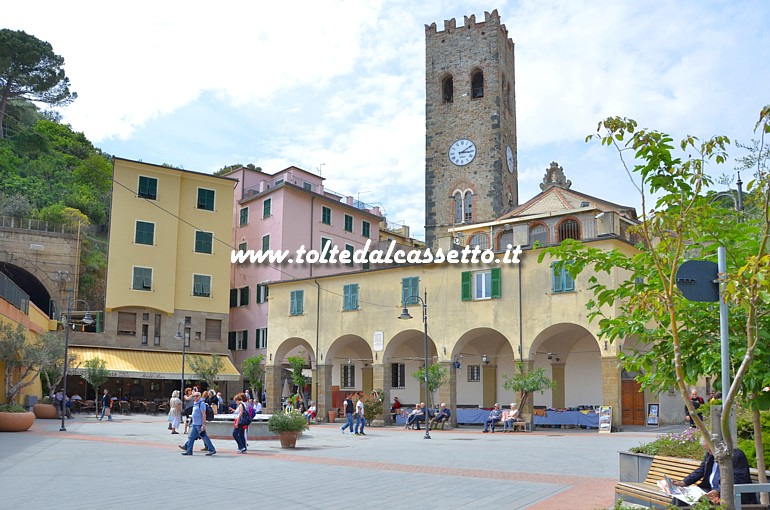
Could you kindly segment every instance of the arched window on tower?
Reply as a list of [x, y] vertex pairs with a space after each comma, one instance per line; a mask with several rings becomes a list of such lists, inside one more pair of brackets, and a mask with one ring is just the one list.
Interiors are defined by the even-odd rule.
[[462, 192], [458, 190], [453, 194], [454, 200], [454, 205], [455, 215], [454, 223], [459, 224], [463, 223], [463, 201]]
[[541, 245], [546, 245], [550, 243], [549, 236], [549, 231], [548, 226], [542, 223], [538, 223], [530, 227], [529, 236], [529, 244], [532, 245], [539, 241]]
[[442, 99], [443, 103], [453, 103], [453, 76], [447, 76], [442, 83]]
[[580, 226], [578, 222], [574, 219], [568, 219], [559, 224], [558, 229], [558, 241], [560, 242], [566, 239], [571, 239], [580, 240]]
[[482, 250], [485, 250], [489, 248], [489, 239], [486, 233], [479, 233], [472, 236], [468, 244], [469, 247], [474, 248], [477, 246]]
[[472, 209], [473, 195], [471, 191], [466, 191], [464, 197], [464, 206], [463, 210], [464, 214], [464, 222], [469, 223], [473, 221]]
[[484, 80], [482, 71], [478, 70], [472, 74], [471, 85], [471, 98], [480, 98], [484, 97]]

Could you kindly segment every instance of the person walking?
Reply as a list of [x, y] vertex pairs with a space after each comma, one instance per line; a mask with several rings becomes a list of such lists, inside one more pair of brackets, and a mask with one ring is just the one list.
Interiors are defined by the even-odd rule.
[[103, 395], [101, 399], [102, 411], [99, 421], [102, 421], [105, 415], [108, 417], [108, 421], [113, 421], [111, 414], [112, 402], [109, 393], [108, 389], [104, 389]]
[[234, 423], [234, 429], [232, 435], [237, 445], [237, 453], [244, 454], [247, 452], [247, 447], [245, 433], [249, 425], [240, 425], [241, 414], [249, 415], [249, 410], [244, 402], [246, 395], [244, 394], [236, 394], [235, 399], [236, 407]]
[[195, 440], [199, 437], [201, 437], [207, 450], [206, 456], [211, 456], [216, 454], [216, 450], [212, 442], [206, 432], [206, 404], [201, 398], [201, 393], [195, 390], [192, 394], [193, 400], [192, 411], [191, 416], [192, 420], [192, 424], [190, 428], [190, 434], [187, 441], [184, 445], [178, 445], [180, 449], [186, 450], [181, 454], [189, 456], [193, 455], [193, 448]]
[[182, 400], [179, 398], [180, 394], [179, 390], [173, 390], [171, 399], [169, 401], [169, 429], [171, 430], [171, 434], [179, 434], [176, 429], [179, 427], [182, 415]]
[[184, 430], [184, 434], [188, 434], [190, 425], [190, 418], [192, 411], [192, 407], [194, 402], [193, 397], [193, 390], [188, 387], [184, 389], [183, 406], [183, 413], [185, 425]]
[[346, 427], [351, 433], [354, 432], [353, 414], [354, 410], [354, 405], [351, 394], [348, 394], [343, 402], [343, 406], [345, 413], [347, 421], [341, 428], [342, 433], [344, 434]]
[[358, 399], [356, 405], [356, 414], [355, 431], [355, 435], [365, 436], [364, 429], [366, 422], [364, 411], [364, 407], [363, 396], [360, 394], [358, 394]]

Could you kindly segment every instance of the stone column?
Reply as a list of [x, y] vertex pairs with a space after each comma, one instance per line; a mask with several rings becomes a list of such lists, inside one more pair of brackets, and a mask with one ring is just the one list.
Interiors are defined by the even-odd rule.
[[317, 412], [317, 416], [324, 420], [328, 420], [328, 411], [333, 410], [332, 401], [332, 373], [333, 365], [317, 365], [318, 382], [316, 400]]
[[622, 392], [619, 362], [616, 356], [602, 357], [602, 379], [603, 383], [602, 387], [603, 393], [602, 403], [606, 406], [612, 406], [612, 431], [619, 431], [622, 423], [622, 419], [621, 396]]
[[269, 414], [281, 411], [281, 393], [282, 389], [281, 382], [281, 365], [265, 365], [265, 371], [267, 404], [265, 412]]
[[446, 403], [451, 412], [450, 423], [453, 428], [456, 428], [457, 424], [456, 408], [455, 408], [457, 400], [456, 381], [456, 370], [452, 361], [442, 361], [438, 364], [443, 368], [447, 369], [449, 374], [448, 381], [439, 388], [438, 393], [438, 400], [437, 404]]

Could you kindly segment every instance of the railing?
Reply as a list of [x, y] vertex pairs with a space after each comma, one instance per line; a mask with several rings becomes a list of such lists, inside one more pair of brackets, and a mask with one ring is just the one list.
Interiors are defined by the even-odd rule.
[[59, 224], [51, 223], [41, 220], [29, 218], [18, 218], [7, 216], [0, 216], [0, 228], [5, 228], [27, 230], [46, 232], [56, 233], [73, 234], [77, 233], [77, 227], [71, 227]]
[[8, 277], [4, 274], [0, 272], [0, 296], [12, 305], [20, 310], [25, 314], [29, 314], [29, 295], [25, 292]]

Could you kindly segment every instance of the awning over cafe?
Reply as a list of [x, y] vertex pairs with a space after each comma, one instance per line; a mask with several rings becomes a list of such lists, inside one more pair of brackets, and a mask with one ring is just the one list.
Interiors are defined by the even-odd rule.
[[[182, 352], [152, 351], [98, 347], [90, 347], [70, 346], [69, 351], [70, 357], [75, 357], [75, 361], [70, 366], [68, 372], [73, 375], [84, 375], [83, 361], [94, 358], [104, 359], [110, 377], [119, 377], [139, 379], [181, 379], [182, 359]], [[224, 368], [218, 375], [217, 380], [226, 381], [236, 381], [240, 379], [240, 374], [226, 355], [219, 355], [224, 363]], [[199, 356], [210, 359], [211, 354], [192, 353], [188, 351], [184, 371], [185, 379], [196, 379], [197, 375], [193, 371], [189, 364], [190, 356]]]

